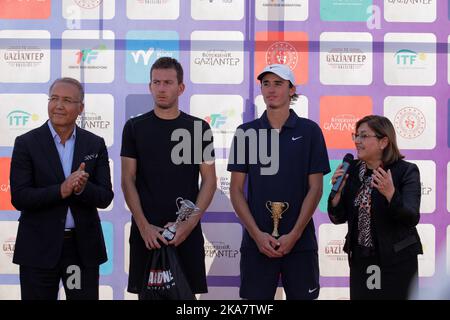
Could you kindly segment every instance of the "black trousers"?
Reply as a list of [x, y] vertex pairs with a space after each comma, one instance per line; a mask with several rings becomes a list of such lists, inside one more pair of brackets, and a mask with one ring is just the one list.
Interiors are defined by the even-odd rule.
[[67, 300], [98, 300], [99, 276], [99, 267], [84, 267], [81, 262], [77, 249], [75, 236], [71, 235], [65, 236], [61, 258], [56, 267], [51, 269], [45, 269], [20, 265], [20, 274], [21, 296], [22, 300], [57, 300], [59, 285], [61, 279], [65, 290]]
[[[350, 267], [350, 300], [406, 300], [412, 290], [416, 289], [418, 285], [418, 263], [417, 256], [412, 257], [394, 265], [386, 266], [380, 266], [377, 256], [363, 257], [354, 254]], [[379, 275], [379, 279], [375, 278]]]

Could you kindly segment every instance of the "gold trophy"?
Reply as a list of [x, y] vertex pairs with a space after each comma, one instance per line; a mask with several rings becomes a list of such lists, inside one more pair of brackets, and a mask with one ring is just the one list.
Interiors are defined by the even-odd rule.
[[266, 208], [271, 212], [271, 216], [273, 220], [274, 229], [271, 235], [276, 238], [280, 236], [278, 231], [279, 221], [282, 217], [282, 214], [286, 211], [287, 211], [289, 207], [289, 203], [287, 202], [277, 202], [267, 201], [266, 204]]

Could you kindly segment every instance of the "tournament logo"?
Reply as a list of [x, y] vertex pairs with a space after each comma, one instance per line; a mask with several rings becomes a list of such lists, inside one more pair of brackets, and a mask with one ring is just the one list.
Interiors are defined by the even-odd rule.
[[266, 54], [266, 63], [270, 65], [271, 64], [281, 64], [288, 65], [293, 71], [297, 65], [298, 59], [298, 55], [296, 50], [294, 46], [293, 46], [287, 42], [275, 42], [267, 49]]
[[74, 0], [77, 5], [82, 8], [87, 9], [92, 9], [97, 7], [102, 4], [102, 0]]
[[412, 107], [405, 107], [398, 111], [395, 116], [394, 121], [394, 125], [398, 134], [402, 137], [408, 139], [413, 139], [419, 137], [425, 131], [426, 125], [426, 120], [424, 115], [419, 109]]

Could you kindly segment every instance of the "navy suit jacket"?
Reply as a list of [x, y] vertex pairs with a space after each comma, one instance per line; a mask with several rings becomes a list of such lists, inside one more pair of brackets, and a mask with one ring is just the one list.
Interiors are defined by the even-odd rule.
[[80, 257], [83, 264], [88, 267], [97, 266], [107, 260], [106, 249], [97, 208], [105, 208], [111, 203], [113, 196], [108, 155], [104, 139], [76, 126], [76, 138], [73, 157], [72, 172], [78, 169], [81, 163], [85, 161], [85, 170], [90, 176], [83, 192], [79, 195], [73, 194], [67, 198], [62, 199], [60, 188], [65, 179], [64, 173], [54, 141], [47, 123], [44, 125], [16, 138], [12, 156], [10, 178], [12, 204], [17, 210], [21, 211], [13, 261], [17, 264], [33, 267], [44, 268], [52, 268], [56, 266], [61, 256], [64, 237], [65, 222], [69, 205], [76, 225], [76, 241]]

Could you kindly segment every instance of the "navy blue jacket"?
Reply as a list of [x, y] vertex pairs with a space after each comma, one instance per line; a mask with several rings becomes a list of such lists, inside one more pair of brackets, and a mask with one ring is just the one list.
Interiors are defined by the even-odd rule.
[[13, 261], [14, 263], [31, 267], [52, 268], [56, 266], [61, 255], [64, 238], [64, 229], [69, 205], [76, 225], [76, 241], [80, 258], [85, 266], [98, 266], [107, 260], [106, 250], [97, 208], [105, 208], [111, 203], [113, 196], [110, 174], [109, 159], [104, 139], [85, 130], [77, 127], [72, 168], [72, 173], [80, 166], [81, 162], [85, 162], [85, 170], [90, 176], [83, 192], [79, 195], [74, 194], [63, 200], [59, 188], [65, 179], [64, 173], [54, 141], [47, 123], [44, 125], [16, 138], [12, 156], [10, 178], [12, 203], [16, 209], [21, 211]]

